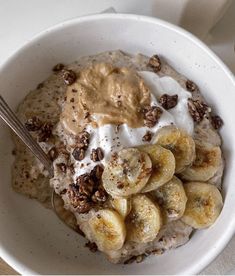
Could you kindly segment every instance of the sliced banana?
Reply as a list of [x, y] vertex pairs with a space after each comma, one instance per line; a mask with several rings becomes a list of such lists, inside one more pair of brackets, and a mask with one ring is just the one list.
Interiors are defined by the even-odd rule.
[[176, 220], [182, 217], [184, 213], [186, 205], [187, 199], [183, 185], [181, 181], [181, 180], [174, 176], [171, 180], [159, 188], [152, 192], [157, 201], [164, 211], [165, 216], [167, 221]]
[[156, 145], [146, 145], [138, 147], [140, 150], [145, 152], [149, 155], [152, 162], [152, 173], [146, 185], [142, 190], [142, 192], [148, 192], [154, 190], [167, 182], [173, 177], [175, 170], [175, 160], [174, 156], [171, 151], [168, 150], [160, 146]]
[[127, 240], [138, 243], [145, 243], [154, 240], [160, 229], [162, 224], [161, 212], [159, 206], [156, 204], [145, 195], [141, 194], [133, 196], [131, 203], [132, 206], [130, 214], [126, 217], [127, 236]]
[[215, 222], [219, 215], [221, 211], [223, 206], [223, 202], [222, 197], [218, 189], [213, 185], [207, 183], [199, 182], [189, 182], [184, 185], [185, 190], [188, 200], [186, 206], [185, 212], [182, 218], [181, 218], [183, 222], [197, 229], [205, 228], [211, 226]]
[[112, 158], [105, 167], [102, 177], [103, 185], [106, 191], [113, 197], [126, 197], [139, 192], [146, 184], [151, 174], [152, 164], [150, 157], [146, 153], [142, 152], [135, 148], [127, 148], [129, 149], [124, 149], [117, 153], [117, 155]]
[[181, 173], [181, 177], [186, 180], [193, 181], [206, 181], [213, 177], [218, 170], [222, 162], [221, 158], [222, 159], [220, 147], [215, 147], [203, 145], [196, 144], [196, 158], [191, 166], [187, 168]]
[[126, 230], [123, 218], [119, 215], [116, 211], [107, 209], [102, 209], [95, 213], [95, 215], [90, 218], [88, 222], [91, 230], [93, 239], [100, 251], [119, 250], [123, 245], [125, 240], [126, 234]]
[[162, 146], [167, 149], [171, 150], [174, 155], [176, 163], [176, 170], [175, 168], [176, 173], [178, 173], [184, 170], [187, 166], [191, 165], [195, 158], [195, 145], [194, 141], [191, 136], [190, 136], [185, 132], [184, 131], [179, 129], [174, 126], [168, 126], [161, 128], [157, 133], [155, 143]]
[[111, 204], [114, 209], [124, 218], [130, 213], [131, 209], [131, 200], [127, 198], [112, 198], [111, 200]]

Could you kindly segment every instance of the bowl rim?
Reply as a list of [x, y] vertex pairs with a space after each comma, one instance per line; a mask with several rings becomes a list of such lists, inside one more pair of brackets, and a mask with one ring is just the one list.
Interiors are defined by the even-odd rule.
[[[107, 13], [103, 14], [98, 14], [86, 15], [69, 19], [58, 23], [37, 33], [18, 47], [13, 52], [0, 66], [0, 73], [6, 67], [22, 52], [23, 52], [29, 48], [37, 41], [38, 41], [44, 36], [48, 34], [64, 28], [71, 25], [78, 24], [83, 22], [107, 19], [117, 19], [122, 20], [122, 19], [142, 21], [148, 23], [156, 24], [169, 29], [184, 37], [194, 43], [198, 47], [202, 49], [206, 54], [212, 58], [227, 76], [231, 81], [235, 88], [235, 76], [228, 67], [207, 45], [194, 35], [186, 30], [178, 26], [158, 18], [152, 17], [150, 16], [138, 15], [127, 13]], [[216, 258], [222, 251], [235, 233], [235, 217], [228, 225], [227, 231], [223, 237], [216, 242], [216, 246], [212, 249], [206, 252], [204, 256], [200, 261], [186, 269], [180, 272], [183, 274], [196, 274], [200, 272]], [[17, 257], [13, 257], [8, 251], [7, 248], [2, 247], [0, 243], [0, 257], [4, 260], [13, 268], [18, 272], [22, 274], [37, 274], [40, 272], [33, 271], [27, 266], [18, 261]]]

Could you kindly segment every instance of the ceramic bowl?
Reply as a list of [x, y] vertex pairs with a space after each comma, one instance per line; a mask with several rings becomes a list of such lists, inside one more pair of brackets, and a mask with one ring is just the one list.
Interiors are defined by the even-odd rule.
[[225, 123], [221, 131], [226, 162], [226, 167], [223, 184], [224, 207], [220, 216], [213, 226], [205, 230], [197, 231], [186, 245], [170, 251], [160, 256], [150, 256], [142, 264], [120, 265], [111, 264], [100, 254], [94, 254], [84, 247], [85, 240], [62, 223], [52, 211], [46, 209], [35, 201], [15, 193], [11, 188], [11, 166], [13, 159], [11, 152], [13, 147], [8, 129], [1, 123], [0, 128], [0, 256], [21, 274], [169, 274], [191, 274], [198, 273], [218, 255], [233, 235], [235, 227], [235, 163], [234, 140], [235, 126], [234, 122], [235, 112], [235, 81], [233, 75], [218, 57], [206, 46], [194, 36], [180, 28], [160, 20], [143, 16], [123, 14], [103, 14], [77, 18], [55, 26], [42, 32], [17, 51], [0, 69], [0, 91], [12, 108], [15, 108], [29, 91], [51, 74], [51, 67], [59, 62], [69, 63], [81, 56], [93, 54], [108, 50], [120, 49], [134, 54], [139, 52], [147, 55], [160, 54], [177, 70], [197, 83], [206, 99], [222, 117]]

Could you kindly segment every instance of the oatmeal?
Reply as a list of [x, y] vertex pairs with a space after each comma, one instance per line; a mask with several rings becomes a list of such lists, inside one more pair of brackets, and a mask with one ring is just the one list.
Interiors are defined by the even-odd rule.
[[16, 137], [14, 137], [16, 157], [13, 169], [13, 189], [49, 206], [52, 189], [61, 197], [65, 209], [74, 214], [72, 222], [67, 222], [75, 228], [79, 228], [88, 240], [87, 247], [94, 252], [98, 250], [104, 252], [111, 262], [120, 263], [140, 262], [150, 254], [158, 255], [169, 249], [179, 246], [187, 242], [193, 230], [209, 227], [215, 222], [223, 206], [222, 198], [220, 193], [224, 164], [221, 148], [221, 139], [218, 133], [223, 121], [204, 100], [196, 84], [178, 73], [157, 54], [150, 58], [142, 55], [131, 56], [120, 51], [114, 51], [83, 58], [69, 65], [59, 64], [54, 66], [52, 75], [27, 95], [18, 108], [18, 116], [52, 161], [54, 169], [54, 177], [49, 180], [47, 171]]

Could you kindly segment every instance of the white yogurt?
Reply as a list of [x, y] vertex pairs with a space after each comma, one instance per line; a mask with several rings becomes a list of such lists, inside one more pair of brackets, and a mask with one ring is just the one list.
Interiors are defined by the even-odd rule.
[[164, 126], [171, 125], [175, 125], [185, 130], [189, 134], [193, 133], [194, 126], [193, 121], [188, 111], [187, 101], [191, 96], [191, 94], [181, 87], [173, 78], [165, 76], [166, 77], [158, 77], [155, 73], [147, 71], [142, 71], [138, 74], [143, 78], [150, 89], [151, 93], [151, 104], [153, 105], [160, 106], [156, 100], [164, 93], [171, 95], [178, 94], [178, 104], [173, 108], [169, 110], [165, 110], [159, 119], [159, 123], [150, 129], [146, 127], [136, 128], [131, 128], [126, 124], [121, 125], [118, 132], [116, 126], [111, 124], [104, 125], [98, 128], [87, 127], [87, 130], [91, 135], [89, 146], [86, 152], [86, 157], [81, 161], [76, 161], [75, 169], [74, 180], [80, 175], [87, 172], [90, 172], [93, 167], [99, 163], [91, 161], [90, 156], [91, 150], [101, 146], [104, 153], [104, 159], [100, 162], [105, 166], [110, 157], [113, 152], [118, 151], [123, 148], [132, 147], [139, 145], [146, 144], [142, 139], [148, 129], [153, 133], [152, 139], [154, 142], [154, 134], [156, 134], [157, 130]]

